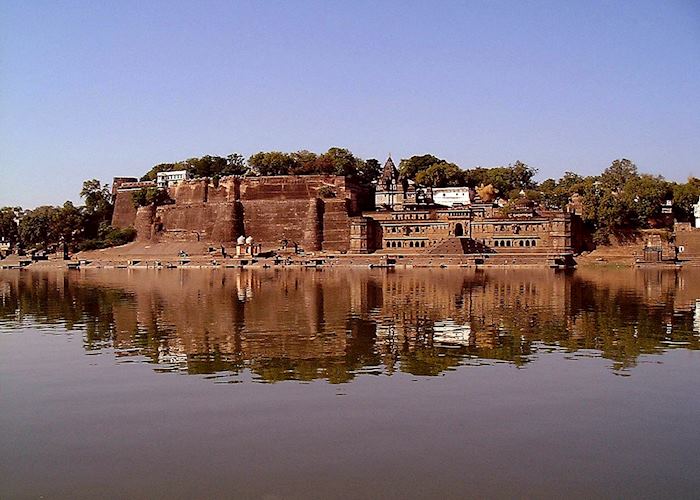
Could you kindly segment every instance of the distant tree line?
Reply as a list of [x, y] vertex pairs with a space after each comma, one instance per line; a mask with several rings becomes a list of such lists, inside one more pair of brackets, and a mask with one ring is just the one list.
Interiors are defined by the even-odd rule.
[[225, 157], [208, 155], [198, 158], [192, 158], [172, 163], [163, 163], [155, 165], [140, 180], [155, 180], [158, 172], [180, 170], [186, 170], [191, 177], [207, 177], [215, 179], [230, 175], [247, 176], [304, 175], [322, 174], [347, 176], [361, 183], [369, 184], [378, 176], [381, 166], [376, 159], [362, 160], [346, 148], [333, 147], [324, 153], [320, 154], [305, 150], [290, 153], [277, 151], [259, 152], [246, 159], [236, 152]]
[[85, 205], [77, 207], [68, 200], [61, 206], [41, 206], [31, 210], [24, 210], [19, 207], [0, 207], [0, 239], [8, 241], [13, 245], [26, 250], [39, 249], [50, 249], [64, 243], [73, 251], [101, 248], [123, 244], [133, 240], [136, 234], [133, 228], [120, 229], [114, 228], [110, 225], [113, 209], [112, 195], [107, 184], [103, 186], [98, 179], [84, 181], [80, 195]]

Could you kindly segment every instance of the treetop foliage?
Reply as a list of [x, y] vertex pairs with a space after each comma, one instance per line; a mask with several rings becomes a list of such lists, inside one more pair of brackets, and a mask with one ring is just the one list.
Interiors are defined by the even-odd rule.
[[352, 154], [347, 148], [331, 147], [327, 152], [320, 154], [305, 150], [290, 153], [278, 151], [263, 151], [253, 154], [247, 160], [237, 152], [224, 157], [207, 155], [200, 158], [193, 158], [173, 163], [163, 163], [153, 166], [140, 180], [155, 180], [158, 172], [180, 170], [186, 170], [191, 177], [205, 177], [218, 178], [230, 175], [247, 176], [302, 175], [322, 174], [347, 176], [368, 185], [378, 176], [381, 166], [376, 159], [364, 160]]

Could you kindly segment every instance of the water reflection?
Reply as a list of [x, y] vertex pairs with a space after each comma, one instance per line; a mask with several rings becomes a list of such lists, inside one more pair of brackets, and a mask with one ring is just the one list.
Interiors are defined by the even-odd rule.
[[626, 375], [643, 354], [660, 354], [671, 348], [700, 349], [700, 271], [581, 270], [570, 273], [527, 270], [478, 271], [466, 270], [413, 270], [390, 272], [363, 270], [284, 271], [278, 270], [202, 270], [38, 272], [0, 272], [0, 332], [7, 333], [34, 327], [52, 332], [80, 331], [87, 351], [113, 350], [121, 358], [153, 362], [158, 370], [205, 374], [223, 381], [237, 381], [247, 370], [259, 381], [326, 379], [333, 383], [346, 382], [363, 373], [391, 373], [398, 370], [416, 375], [440, 375], [460, 365], [505, 362], [522, 367], [553, 350], [566, 350], [574, 356], [601, 356], [610, 360], [613, 372]]

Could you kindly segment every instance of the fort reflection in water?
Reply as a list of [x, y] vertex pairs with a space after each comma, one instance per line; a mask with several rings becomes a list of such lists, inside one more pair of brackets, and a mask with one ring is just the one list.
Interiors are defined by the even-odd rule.
[[326, 379], [331, 382], [346, 382], [363, 373], [390, 373], [400, 371], [416, 375], [440, 375], [461, 365], [506, 362], [518, 367], [533, 363], [553, 349], [569, 351], [574, 357], [591, 355], [608, 359], [615, 374], [628, 374], [643, 354], [660, 354], [671, 348], [700, 349], [700, 271], [580, 270], [564, 273], [541, 270], [410, 270], [402, 271], [364, 270], [99, 270], [79, 272], [0, 272], [0, 330], [61, 327], [82, 332], [85, 350], [114, 350], [117, 356], [157, 364], [157, 370], [207, 374], [220, 381], [236, 381], [248, 370], [259, 381]]

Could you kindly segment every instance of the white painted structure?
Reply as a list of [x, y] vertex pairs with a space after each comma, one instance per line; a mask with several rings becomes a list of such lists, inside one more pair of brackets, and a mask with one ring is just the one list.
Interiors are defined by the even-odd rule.
[[188, 180], [189, 176], [186, 170], [180, 170], [176, 171], [165, 171], [157, 173], [157, 186], [161, 188], [166, 188], [170, 186], [175, 185], [184, 180]]
[[465, 206], [472, 204], [472, 192], [469, 187], [446, 187], [442, 188], [432, 188], [433, 203], [447, 207], [451, 207], [456, 204], [460, 204]]
[[700, 228], [700, 199], [699, 197], [698, 203], [694, 205], [695, 229], [696, 228]]

